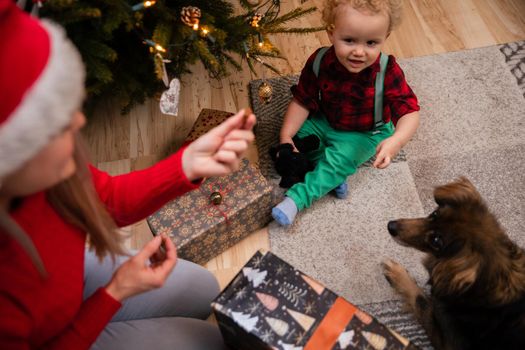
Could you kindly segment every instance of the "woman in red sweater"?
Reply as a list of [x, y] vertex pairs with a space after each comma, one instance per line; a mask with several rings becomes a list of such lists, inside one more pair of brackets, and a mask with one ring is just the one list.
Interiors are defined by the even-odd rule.
[[77, 136], [86, 119], [80, 110], [84, 95], [84, 69], [79, 55], [60, 27], [48, 22], [34, 20], [17, 8], [11, 0], [0, 0], [0, 349], [48, 348], [53, 349], [223, 349], [219, 329], [203, 320], [210, 315], [210, 302], [218, 292], [217, 282], [210, 273], [201, 267], [177, 258], [175, 246], [165, 237], [156, 237], [135, 254], [125, 255], [117, 229], [144, 218], [173, 198], [197, 187], [203, 177], [226, 174], [238, 168], [240, 158], [254, 137], [251, 130], [255, 122], [253, 113], [245, 122], [242, 111], [185, 148], [148, 169], [114, 177], [89, 166]]

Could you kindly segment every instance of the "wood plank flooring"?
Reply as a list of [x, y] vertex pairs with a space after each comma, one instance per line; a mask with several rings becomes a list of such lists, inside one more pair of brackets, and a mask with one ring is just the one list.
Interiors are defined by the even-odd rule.
[[[221, 81], [211, 80], [201, 65], [197, 64], [192, 68], [193, 74], [182, 77], [182, 88], [178, 117], [164, 115], [159, 111], [158, 101], [152, 100], [133, 109], [130, 114], [124, 116], [109, 102], [101, 107], [90, 117], [88, 125], [84, 131], [88, 145], [92, 152], [92, 162], [113, 175], [147, 167], [177, 149], [181, 144], [202, 108], [211, 108], [233, 112], [249, 105], [248, 84], [250, 80], [262, 77], [262, 72], [259, 66], [257, 76], [250, 72], [245, 64], [243, 72], [236, 72]], [[399, 58], [413, 57], [480, 47], [525, 39], [525, 0], [405, 0], [403, 22], [390, 36], [385, 46], [385, 51]], [[265, 227], [207, 263], [206, 267], [215, 274], [222, 286], [228, 283], [255, 251], [269, 248], [268, 232]], [[274, 36], [272, 40], [287, 58], [283, 61], [277, 60], [271, 62], [285, 74], [298, 74], [306, 59], [317, 47], [330, 45], [326, 33], [320, 32], [301, 36], [293, 35]], [[131, 234], [128, 244], [130, 248], [139, 248], [152, 237], [147, 225], [144, 221], [124, 229]], [[320, 11], [296, 21], [296, 26], [317, 26], [321, 24]], [[282, 14], [302, 4], [302, 0], [282, 1]], [[322, 7], [323, 0], [308, 0], [301, 5]], [[257, 156], [254, 147], [247, 158], [256, 162]], [[266, 70], [266, 77], [275, 76]]]

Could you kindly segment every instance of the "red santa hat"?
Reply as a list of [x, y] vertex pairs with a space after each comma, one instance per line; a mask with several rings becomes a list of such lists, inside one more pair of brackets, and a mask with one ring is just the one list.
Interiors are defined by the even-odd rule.
[[67, 38], [64, 30], [59, 26], [48, 21], [34, 19], [18, 8], [12, 0], [0, 0], [0, 179], [16, 170], [38, 153], [49, 141], [69, 124], [75, 111], [80, 110], [84, 96], [84, 83], [85, 71], [80, 55], [74, 46]]

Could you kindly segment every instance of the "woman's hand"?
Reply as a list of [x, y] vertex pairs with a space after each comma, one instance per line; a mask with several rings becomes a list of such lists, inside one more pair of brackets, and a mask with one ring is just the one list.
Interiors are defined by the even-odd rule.
[[[140, 252], [122, 264], [114, 273], [111, 280], [105, 288], [108, 294], [118, 301], [122, 301], [127, 298], [156, 288], [162, 287], [175, 265], [177, 260], [177, 256], [175, 247], [169, 238], [162, 235], [156, 237], [145, 245]], [[161, 244], [165, 252], [160, 253], [161, 249]]]
[[392, 159], [396, 156], [402, 147], [402, 144], [396, 137], [392, 136], [385, 139], [377, 146], [376, 151], [376, 158], [373, 164], [373, 167], [383, 169], [387, 167], [391, 163]]
[[238, 169], [242, 157], [249, 145], [254, 139], [254, 135], [252, 129], [256, 121], [255, 115], [249, 110], [242, 110], [225, 121], [221, 124], [200, 137], [189, 145], [184, 152], [182, 159], [182, 164], [184, 172], [189, 180], [192, 181], [205, 177], [218, 176], [227, 174]]

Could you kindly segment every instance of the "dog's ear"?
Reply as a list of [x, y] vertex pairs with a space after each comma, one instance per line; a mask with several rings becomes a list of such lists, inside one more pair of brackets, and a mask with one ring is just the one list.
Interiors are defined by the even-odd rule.
[[435, 202], [440, 206], [446, 206], [448, 205], [453, 207], [466, 204], [473, 204], [475, 205], [482, 204], [482, 200], [481, 196], [472, 183], [466, 177], [462, 177], [454, 182], [435, 188], [434, 193]]
[[478, 278], [481, 266], [482, 258], [478, 253], [470, 251], [469, 252], [451, 259], [438, 260], [431, 272], [431, 276], [433, 289], [433, 293], [440, 296], [447, 296], [461, 294], [471, 287]]

